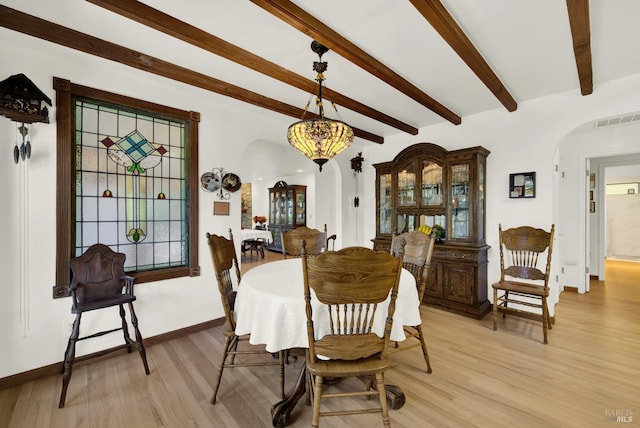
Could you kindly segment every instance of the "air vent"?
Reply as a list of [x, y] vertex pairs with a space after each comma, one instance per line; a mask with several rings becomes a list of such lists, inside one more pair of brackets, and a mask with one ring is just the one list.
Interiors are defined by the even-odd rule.
[[595, 122], [594, 127], [597, 128], [608, 126], [613, 126], [617, 125], [630, 123], [636, 121], [640, 121], [640, 113], [633, 113], [627, 115], [615, 117], [599, 120]]

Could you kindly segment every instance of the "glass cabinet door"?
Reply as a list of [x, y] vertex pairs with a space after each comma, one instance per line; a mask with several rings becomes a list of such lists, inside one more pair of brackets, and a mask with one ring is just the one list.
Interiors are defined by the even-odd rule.
[[281, 225], [286, 223], [286, 194], [281, 191], [276, 192], [277, 208], [277, 223]]
[[421, 183], [422, 189], [421, 202], [423, 206], [438, 206], [443, 204], [443, 187], [442, 166], [428, 160], [422, 160], [422, 166]]
[[419, 221], [419, 216], [410, 214], [398, 214], [397, 218], [396, 229], [396, 234], [399, 234], [416, 230], [420, 226]]
[[294, 223], [294, 194], [293, 190], [288, 190], [286, 194], [286, 220], [285, 224], [288, 225], [293, 225]]
[[274, 219], [276, 224], [284, 224], [284, 195], [279, 191], [274, 193], [274, 198], [275, 202], [274, 204], [275, 208], [275, 212]]
[[485, 211], [485, 195], [484, 191], [485, 185], [484, 179], [485, 181], [484, 163], [480, 162], [478, 165], [478, 191], [477, 196], [478, 211], [477, 232], [478, 234], [477, 239], [481, 241], [481, 242], [485, 242]]
[[397, 200], [399, 206], [412, 206], [416, 204], [416, 196], [415, 192], [416, 180], [415, 163], [410, 163], [402, 170], [397, 173]]
[[296, 208], [296, 226], [306, 225], [306, 210], [305, 191], [301, 190], [296, 190], [295, 194], [296, 194], [295, 200]]
[[457, 165], [452, 165], [450, 170], [451, 186], [451, 196], [450, 205], [451, 215], [450, 239], [469, 239], [469, 233], [470, 216], [469, 211], [469, 164], [459, 164]]
[[275, 196], [274, 192], [270, 192], [269, 195], [269, 218], [272, 223], [276, 223], [276, 209]]
[[379, 211], [379, 234], [391, 234], [391, 219], [392, 203], [391, 180], [391, 174], [383, 174], [379, 176]]

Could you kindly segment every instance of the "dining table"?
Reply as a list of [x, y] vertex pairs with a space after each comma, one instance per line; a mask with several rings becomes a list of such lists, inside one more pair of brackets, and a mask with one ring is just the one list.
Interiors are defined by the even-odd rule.
[[273, 237], [271, 231], [267, 230], [251, 229], [241, 229], [241, 241], [258, 240], [264, 240], [268, 244], [273, 242]]
[[[266, 351], [274, 353], [282, 350], [301, 349], [308, 348], [302, 258], [295, 258], [275, 261], [253, 267], [243, 275], [237, 289], [235, 308], [237, 318], [235, 331], [237, 335], [250, 334], [249, 343], [257, 345], [265, 345]], [[404, 268], [401, 273], [390, 339], [394, 341], [402, 341], [406, 339], [404, 325], [421, 325], [418, 296], [414, 276]], [[297, 402], [305, 393], [305, 369], [304, 364], [294, 387], [284, 400], [275, 403], [271, 410], [273, 427], [280, 427], [288, 424], [290, 414]], [[312, 306], [314, 321], [317, 325], [323, 325], [322, 317], [328, 317], [325, 311], [313, 310], [320, 305], [312, 292]], [[404, 396], [398, 387], [388, 384], [387, 393], [402, 395], [393, 402], [402, 404], [389, 407], [397, 409], [404, 403]], [[373, 326], [373, 331], [382, 336], [386, 317], [379, 317], [379, 322]], [[386, 313], [389, 298], [377, 309]]]

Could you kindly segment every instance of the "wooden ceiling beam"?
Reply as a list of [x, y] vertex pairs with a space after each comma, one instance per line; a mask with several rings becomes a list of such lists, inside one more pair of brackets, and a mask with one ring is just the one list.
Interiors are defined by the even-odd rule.
[[517, 110], [517, 104], [515, 100], [473, 44], [439, 0], [410, 0], [413, 5], [467, 65], [479, 78], [504, 106], [510, 112]]
[[444, 106], [370, 55], [317, 19], [293, 3], [288, 0], [250, 0], [255, 4], [337, 53], [353, 63], [367, 71], [447, 120], [457, 125], [461, 123], [461, 117]]
[[[189, 24], [142, 3], [137, 1], [127, 0], [86, 0], [89, 2], [174, 37], [278, 80], [312, 94], [317, 94], [318, 87], [315, 81], [303, 77], [263, 58]], [[337, 104], [368, 117], [413, 135], [419, 134], [417, 128], [374, 109], [342, 94], [325, 87], [328, 97]]]
[[[57, 44], [129, 66], [144, 71], [178, 81], [270, 110], [298, 119], [306, 114], [304, 110], [234, 85], [139, 52], [59, 25], [5, 6], [0, 4], [0, 26]], [[353, 128], [355, 136], [380, 144], [384, 143], [384, 138], [357, 128]], [[308, 117], [317, 116], [307, 112]]]
[[593, 91], [593, 82], [592, 59], [590, 37], [590, 29], [589, 0], [566, 0], [573, 43], [573, 47], [582, 96], [583, 95], [590, 95]]

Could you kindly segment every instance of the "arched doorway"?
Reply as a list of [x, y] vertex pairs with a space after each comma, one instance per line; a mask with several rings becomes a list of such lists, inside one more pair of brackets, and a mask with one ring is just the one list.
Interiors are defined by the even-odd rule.
[[289, 184], [300, 184], [307, 185], [307, 226], [321, 230], [327, 224], [331, 233], [335, 233], [338, 237], [336, 244], [336, 249], [341, 245], [342, 227], [342, 193], [335, 190], [342, 188], [342, 176], [339, 166], [333, 160], [324, 165], [322, 173], [318, 171], [317, 165], [287, 144], [264, 140], [257, 140], [247, 145], [242, 156], [243, 160], [241, 171], [245, 183], [251, 185], [251, 215], [268, 215], [269, 208], [268, 193], [268, 188], [273, 186], [278, 180], [283, 180]]
[[[556, 178], [554, 184], [554, 222], [562, 232], [558, 238], [555, 253], [555, 263], [563, 268], [556, 270], [561, 276], [561, 292], [565, 285], [576, 287], [580, 293], [588, 291], [589, 281], [590, 250], [589, 207], [589, 178], [588, 173], [592, 159], [615, 156], [627, 156], [638, 153], [637, 137], [640, 133], [640, 114], [636, 112], [609, 118], [605, 118], [586, 123], [570, 132], [559, 144], [554, 157], [556, 167]], [[604, 195], [604, 174], [596, 174], [596, 186], [601, 187], [601, 194]]]

